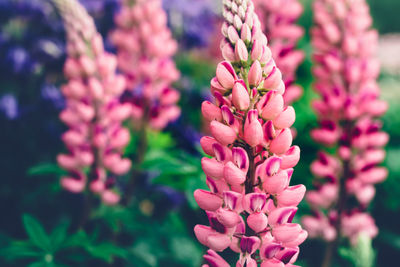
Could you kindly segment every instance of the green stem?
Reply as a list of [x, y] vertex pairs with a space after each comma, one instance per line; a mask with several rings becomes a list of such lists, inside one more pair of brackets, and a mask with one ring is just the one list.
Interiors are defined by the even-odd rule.
[[[337, 218], [335, 224], [336, 238], [331, 242], [327, 245], [324, 258], [321, 267], [330, 267], [332, 264], [334, 256], [340, 242], [342, 235], [342, 230], [341, 232], [342, 224], [342, 218], [346, 208], [346, 203], [348, 196], [346, 188], [346, 181], [350, 176], [351, 168], [349, 160], [343, 161], [343, 169], [342, 176], [339, 181], [339, 195], [337, 205], [336, 204]], [[350, 133], [352, 129], [352, 125], [351, 121], [346, 121], [344, 126], [345, 132]]]
[[140, 123], [140, 129], [139, 134], [137, 151], [132, 159], [132, 164], [135, 166], [132, 171], [131, 177], [126, 189], [124, 197], [121, 202], [123, 206], [128, 206], [132, 199], [138, 177], [142, 174], [140, 167], [144, 160], [148, 145], [147, 135], [147, 131], [148, 125], [147, 125], [150, 114], [148, 107], [149, 105], [145, 104], [146, 109], [144, 111], [144, 115]]

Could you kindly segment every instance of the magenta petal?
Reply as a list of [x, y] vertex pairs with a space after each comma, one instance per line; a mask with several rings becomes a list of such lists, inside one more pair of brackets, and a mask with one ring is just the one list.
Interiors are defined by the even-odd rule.
[[221, 108], [222, 117], [225, 122], [226, 123], [231, 126], [234, 124], [235, 120], [234, 116], [232, 112], [229, 108], [228, 106], [224, 105]]
[[247, 114], [247, 121], [250, 123], [256, 120], [258, 120], [258, 111], [255, 109], [251, 109], [253, 110], [249, 110]]
[[232, 162], [228, 162], [225, 164], [224, 171], [224, 177], [227, 182], [232, 185], [239, 185], [244, 183], [246, 179], [246, 173], [240, 169]]
[[224, 162], [226, 159], [226, 154], [224, 148], [221, 144], [217, 143], [213, 143], [215, 144], [212, 144], [212, 148], [214, 152], [215, 158], [220, 162]]
[[216, 215], [219, 222], [222, 223], [225, 227], [230, 228], [235, 227], [239, 222], [240, 224], [240, 218], [238, 214], [234, 211], [226, 209], [221, 208], [216, 211]]
[[276, 136], [276, 132], [274, 127], [272, 121], [268, 120], [267, 123], [265, 123], [263, 127], [264, 133], [264, 138], [267, 140], [265, 141], [270, 141], [274, 139]]
[[211, 156], [215, 156], [213, 148], [213, 144], [216, 143], [216, 140], [213, 138], [209, 136], [205, 136], [200, 139], [200, 144], [203, 150], [207, 155]]
[[216, 74], [218, 81], [223, 87], [227, 89], [231, 89], [233, 87], [234, 83], [237, 78], [236, 74], [232, 66], [229, 62], [225, 61], [220, 63], [219, 63], [217, 67]]
[[278, 208], [274, 210], [270, 213], [268, 217], [269, 221], [269, 224], [273, 226], [278, 224], [291, 223], [293, 219], [293, 218], [297, 211], [297, 207], [285, 207], [281, 208]]
[[293, 138], [290, 129], [286, 128], [287, 129], [282, 130], [279, 134], [275, 139], [271, 141], [270, 147], [270, 151], [275, 154], [280, 155], [281, 155], [287, 152], [287, 151], [290, 147], [292, 143]]
[[265, 169], [267, 177], [268, 176], [272, 176], [276, 174], [279, 170], [281, 165], [282, 159], [279, 157], [274, 156], [269, 158], [268, 158], [265, 164]]
[[275, 258], [271, 258], [273, 259], [267, 259], [262, 262], [260, 267], [285, 267], [285, 264], [279, 260]]
[[201, 110], [204, 117], [205, 118], [209, 121], [215, 120], [219, 121], [222, 120], [222, 117], [220, 108], [208, 101], [204, 101], [201, 106]]
[[287, 224], [278, 225], [273, 228], [272, 230], [272, 234], [275, 238], [278, 241], [283, 243], [288, 242], [295, 240], [302, 231], [300, 225], [291, 223], [287, 223]]
[[306, 189], [304, 185], [297, 185], [295, 186], [291, 186], [289, 187], [277, 196], [278, 202], [279, 207], [285, 206], [297, 206], [303, 198], [305, 193]]
[[194, 193], [194, 197], [200, 208], [204, 210], [210, 211], [214, 211], [221, 207], [222, 205], [222, 198], [213, 193], [203, 190], [197, 189]]
[[260, 251], [260, 256], [264, 259], [269, 259], [273, 258], [276, 254], [276, 253], [280, 251], [282, 247], [280, 244], [276, 243], [268, 243], [264, 245], [263, 245]]
[[210, 249], [209, 249], [205, 255], [203, 256], [204, 260], [206, 260], [210, 267], [230, 267], [230, 265], [219, 255], [214, 251]]
[[249, 215], [247, 219], [248, 226], [254, 231], [254, 232], [259, 233], [265, 230], [268, 225], [268, 219], [266, 215], [264, 213], [260, 212], [258, 213], [254, 213]]
[[260, 240], [258, 237], [254, 236], [249, 237], [245, 236], [243, 236], [240, 241], [240, 248], [243, 253], [253, 254], [258, 248], [260, 244]]
[[236, 147], [232, 148], [232, 154], [233, 162], [242, 170], [246, 172], [247, 172], [249, 165], [249, 161], [248, 156], [246, 150], [240, 147]]
[[282, 159], [281, 168], [284, 169], [292, 168], [295, 166], [296, 166], [300, 159], [300, 148], [297, 146], [292, 146], [283, 156], [282, 154]]
[[263, 188], [267, 193], [272, 194], [278, 194], [284, 191], [287, 187], [289, 183], [288, 174], [285, 170], [281, 171], [280, 171], [274, 175], [269, 177], [266, 177], [263, 182]]
[[210, 248], [216, 251], [222, 251], [229, 247], [230, 243], [231, 245], [231, 241], [230, 237], [224, 234], [220, 234], [216, 233], [218, 234], [213, 234], [208, 236], [207, 239], [207, 243], [209, 247]]
[[226, 208], [230, 209], [231, 210], [241, 211], [242, 209], [242, 202], [241, 204], [242, 198], [242, 194], [232, 191], [226, 191], [224, 192], [223, 193], [223, 198]]
[[283, 250], [278, 252], [276, 256], [275, 257], [280, 260], [285, 264], [288, 264], [292, 259], [299, 251], [299, 249], [297, 248], [286, 248]]
[[225, 146], [226, 146], [233, 143], [236, 139], [237, 135], [235, 131], [233, 129], [226, 125], [217, 121], [212, 121], [210, 124], [210, 130], [214, 138], [220, 143]]
[[223, 178], [223, 172], [224, 164], [218, 161], [214, 158], [208, 158], [204, 157], [201, 161], [202, 168], [206, 175], [214, 179], [218, 179], [216, 180]]
[[243, 199], [243, 204], [246, 209], [249, 213], [259, 212], [263, 210], [265, 208], [266, 202], [266, 198], [267, 198], [266, 194], [262, 193], [252, 193], [245, 195], [245, 197]]
[[200, 243], [206, 246], [207, 246], [207, 239], [209, 235], [213, 233], [213, 231], [211, 228], [211, 227], [203, 225], [196, 225], [194, 228], [194, 232], [196, 236]]

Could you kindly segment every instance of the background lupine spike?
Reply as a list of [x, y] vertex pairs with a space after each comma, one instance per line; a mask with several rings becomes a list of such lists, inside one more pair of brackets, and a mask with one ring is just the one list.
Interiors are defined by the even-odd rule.
[[180, 75], [172, 58], [177, 49], [177, 43], [172, 37], [171, 33], [167, 26], [167, 16], [161, 5], [161, 0], [123, 0], [121, 10], [115, 17], [115, 22], [118, 28], [111, 33], [111, 40], [117, 49], [118, 67], [127, 80], [126, 91], [122, 100], [127, 103], [131, 104], [133, 109], [132, 116], [135, 121], [140, 121], [154, 129], [159, 130], [165, 128], [168, 123], [177, 119], [180, 114], [180, 108], [177, 106], [180, 96], [179, 92], [170, 86], [173, 82], [177, 81]]
[[68, 83], [62, 87], [62, 92], [66, 99], [66, 108], [60, 113], [60, 119], [70, 128], [63, 134], [62, 138], [68, 149], [68, 154], [60, 154], [57, 158], [59, 165], [69, 171], [69, 175], [61, 178], [61, 185], [67, 190], [77, 193], [88, 189], [93, 192], [100, 195], [105, 204], [116, 204], [120, 197], [113, 187], [115, 183], [115, 176], [124, 174], [129, 171], [131, 164], [130, 160], [122, 158], [122, 150], [129, 143], [130, 135], [128, 130], [122, 127], [122, 121], [129, 117], [131, 112], [130, 105], [120, 103], [119, 99], [125, 87], [125, 81], [123, 76], [116, 74], [116, 60], [115, 56], [104, 51], [102, 37], [96, 30], [93, 20], [77, 0], [53, 0], [64, 20], [67, 34], [67, 49], [68, 57], [65, 63], [64, 70]]
[[262, 33], [260, 21], [254, 11], [254, 3], [249, 0], [223, 0], [224, 23], [222, 27], [224, 38], [221, 43], [221, 49], [225, 60], [217, 65], [216, 76], [211, 82], [211, 91], [217, 103], [204, 102], [202, 108], [203, 116], [209, 123], [211, 133], [213, 137], [203, 137], [201, 143], [205, 152], [213, 157], [202, 159], [202, 168], [208, 177], [207, 182], [211, 192], [196, 190], [194, 194], [198, 205], [206, 211], [211, 226], [196, 225], [194, 231], [199, 242], [211, 249], [204, 257], [209, 266], [228, 266], [227, 262], [215, 253], [229, 248], [240, 255], [235, 266], [289, 266], [296, 261], [300, 244], [307, 238], [307, 232], [292, 221], [297, 206], [305, 194], [304, 185], [289, 186], [290, 177], [299, 159], [300, 150], [292, 144], [292, 135], [289, 128], [295, 120], [293, 107], [285, 108], [282, 94], [286, 91], [280, 70], [276, 65], [267, 44], [267, 37]]
[[300, 64], [303, 62], [305, 55], [303, 51], [296, 48], [297, 43], [304, 33], [304, 29], [296, 23], [303, 11], [303, 5], [297, 0], [253, 0], [255, 6], [255, 10], [261, 22], [263, 31], [269, 37], [269, 46], [277, 66], [279, 67], [282, 72], [284, 81], [286, 86], [286, 90], [283, 96], [286, 104], [290, 104], [300, 98], [303, 92], [302, 87], [296, 84], [296, 72]]
[[320, 122], [320, 127], [311, 132], [313, 139], [326, 146], [336, 148], [336, 154], [321, 153], [311, 166], [311, 170], [316, 177], [317, 190], [308, 192], [307, 199], [318, 215], [304, 217], [303, 222], [312, 237], [321, 237], [330, 242], [323, 266], [330, 266], [332, 253], [341, 237], [349, 238], [353, 246], [357, 241], [358, 237], [362, 232], [371, 238], [376, 236], [378, 231], [373, 218], [365, 211], [375, 194], [374, 184], [381, 182], [387, 177], [387, 169], [377, 166], [384, 160], [385, 154], [382, 148], [388, 141], [388, 135], [381, 131], [381, 123], [377, 118], [387, 110], [387, 104], [379, 99], [380, 91], [376, 81], [379, 74], [379, 64], [375, 57], [378, 33], [371, 29], [372, 21], [367, 3], [363, 0], [347, 1], [316, 0], [313, 5], [315, 26], [312, 30], [312, 42], [314, 49], [314, 60], [316, 64], [313, 70], [316, 78], [315, 89], [321, 98], [312, 103]]

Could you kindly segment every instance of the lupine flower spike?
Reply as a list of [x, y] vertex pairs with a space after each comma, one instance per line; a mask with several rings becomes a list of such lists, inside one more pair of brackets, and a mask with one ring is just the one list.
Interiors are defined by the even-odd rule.
[[298, 206], [305, 193], [304, 185], [289, 186], [294, 166], [299, 162], [300, 148], [292, 145], [292, 135], [290, 129], [295, 120], [295, 112], [291, 106], [285, 107], [283, 96], [285, 87], [280, 70], [277, 68], [267, 45], [267, 37], [262, 33], [260, 22], [254, 11], [253, 1], [247, 0], [224, 0], [223, 14], [225, 21], [222, 27], [224, 38], [221, 44], [222, 53], [225, 60], [217, 65], [216, 77], [211, 80], [211, 92], [215, 99], [215, 104], [205, 101], [202, 105], [202, 112], [209, 125], [212, 136], [202, 137], [201, 144], [203, 149], [210, 157], [202, 158], [202, 167], [207, 177], [206, 182], [210, 190], [195, 190], [194, 196], [200, 208], [206, 211], [210, 225], [196, 225], [194, 231], [199, 241], [210, 249], [204, 257], [207, 266], [230, 266], [218, 253], [228, 248], [240, 255], [235, 266], [293, 266], [299, 253], [299, 245], [307, 238], [307, 232], [299, 225], [292, 222]]
[[129, 117], [131, 113], [131, 106], [127, 104], [120, 104], [119, 99], [125, 87], [125, 80], [123, 76], [116, 74], [117, 61], [115, 56], [104, 51], [102, 37], [96, 30], [93, 20], [77, 0], [54, 0], [64, 20], [67, 34], [67, 49], [68, 57], [65, 63], [64, 70], [68, 83], [61, 88], [66, 100], [66, 108], [60, 113], [60, 118], [70, 129], [63, 134], [62, 138], [68, 149], [69, 154], [60, 154], [57, 158], [59, 165], [69, 171], [69, 175], [61, 179], [61, 185], [67, 190], [77, 193], [89, 189], [100, 196], [106, 204], [116, 204], [119, 200], [119, 195], [112, 189], [115, 182], [115, 176], [125, 174], [131, 168], [131, 161], [121, 157], [121, 151], [128, 143], [130, 138], [129, 131], [121, 126], [121, 122]]
[[296, 49], [297, 42], [304, 35], [304, 29], [300, 26], [296, 24], [296, 22], [303, 12], [303, 8], [298, 0], [254, 0], [255, 10], [262, 24], [262, 28], [269, 39], [269, 46], [277, 66], [279, 67], [282, 73], [286, 88], [284, 95], [285, 104], [289, 104], [296, 100], [301, 96], [303, 91], [301, 87], [295, 84], [296, 78], [296, 73], [297, 69], [304, 59], [304, 52], [300, 50]]
[[[371, 216], [365, 212], [375, 193], [374, 184], [381, 182], [387, 177], [387, 169], [376, 166], [384, 160], [385, 153], [382, 148], [388, 141], [388, 135], [381, 131], [381, 123], [377, 118], [387, 110], [387, 103], [379, 99], [379, 88], [376, 81], [379, 71], [379, 64], [375, 57], [378, 35], [376, 31], [370, 29], [372, 22], [366, 0], [318, 0], [314, 2], [315, 26], [312, 30], [312, 42], [314, 49], [314, 60], [316, 64], [313, 71], [316, 78], [315, 89], [321, 98], [312, 103], [320, 122], [320, 127], [310, 132], [314, 140], [328, 147], [336, 147], [336, 153], [321, 152], [317, 160], [312, 164], [311, 169], [316, 178], [315, 183], [318, 190], [309, 192], [306, 198], [315, 211], [315, 216], [307, 216], [302, 220], [311, 237], [320, 237], [331, 242], [336, 242], [343, 237], [347, 237], [353, 244], [357, 242], [359, 233], [363, 233], [372, 238], [379, 232]], [[329, 266], [328, 262], [323, 266]]]
[[171, 58], [177, 50], [177, 45], [176, 41], [172, 39], [171, 33], [167, 26], [167, 16], [161, 5], [161, 0], [123, 0], [121, 10], [115, 17], [115, 21], [117, 28], [111, 35], [111, 40], [117, 48], [118, 64], [119, 70], [123, 73], [127, 80], [126, 88], [127, 90], [122, 100], [131, 104], [133, 109], [132, 116], [135, 121], [141, 121], [141, 124], [146, 124], [157, 130], [164, 128], [168, 123], [178, 118], [180, 114], [180, 109], [176, 104], [181, 96], [176, 90], [171, 87], [171, 83], [175, 82], [180, 75]]

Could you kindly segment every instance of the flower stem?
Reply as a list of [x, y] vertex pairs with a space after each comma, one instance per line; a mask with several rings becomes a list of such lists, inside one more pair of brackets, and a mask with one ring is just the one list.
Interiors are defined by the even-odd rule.
[[77, 225], [76, 230], [79, 230], [84, 228], [88, 221], [89, 221], [91, 212], [93, 207], [93, 203], [94, 197], [93, 199], [93, 194], [90, 190], [86, 190], [88, 191], [84, 194], [83, 206], [81, 215], [79, 223]]
[[[342, 219], [346, 206], [347, 195], [346, 184], [347, 179], [350, 177], [350, 164], [349, 160], [343, 160], [343, 172], [342, 176], [339, 181], [339, 196], [337, 206], [337, 217], [335, 223], [336, 236], [334, 240], [327, 245], [324, 258], [321, 267], [330, 267], [332, 264], [333, 258], [338, 247], [342, 234]], [[345, 129], [346, 132], [351, 132], [351, 122], [346, 122]]]
[[147, 134], [147, 126], [148, 128], [147, 122], [149, 118], [149, 110], [147, 103], [145, 105], [146, 109], [145, 109], [143, 117], [140, 124], [140, 128], [138, 140], [138, 146], [135, 154], [132, 160], [132, 164], [136, 167], [132, 168], [132, 172], [131, 177], [126, 189], [124, 197], [121, 202], [123, 206], [128, 206], [132, 198], [134, 193], [137, 180], [137, 177], [141, 175], [140, 165], [141, 165], [144, 159], [147, 149], [148, 145]]
[[253, 192], [255, 181], [255, 170], [254, 159], [255, 157], [254, 152], [254, 148], [250, 147], [247, 147], [246, 149], [249, 159], [249, 169], [247, 173], [247, 177], [245, 183], [245, 190], [246, 194]]

